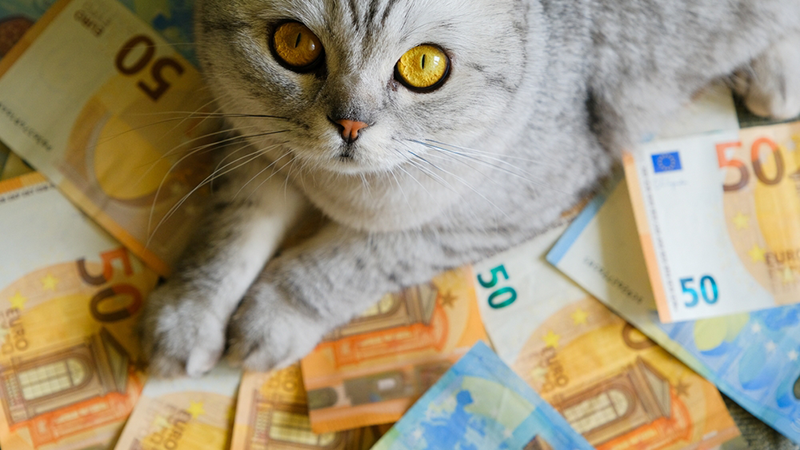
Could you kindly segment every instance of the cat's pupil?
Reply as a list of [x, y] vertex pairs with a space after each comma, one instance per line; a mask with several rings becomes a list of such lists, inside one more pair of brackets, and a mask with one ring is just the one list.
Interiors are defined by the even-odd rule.
[[424, 69], [425, 69], [426, 57], [427, 56], [423, 54], [421, 60], [421, 68]]
[[295, 47], [295, 48], [299, 47], [300, 44], [302, 39], [302, 33], [298, 33], [296, 40]]

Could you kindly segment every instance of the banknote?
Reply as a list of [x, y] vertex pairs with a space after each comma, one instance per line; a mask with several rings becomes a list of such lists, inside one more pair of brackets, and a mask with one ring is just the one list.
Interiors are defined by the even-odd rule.
[[[192, 24], [193, 0], [119, 0], [127, 7], [156, 30], [171, 44], [188, 59], [194, 62], [196, 57], [192, 43]], [[56, 0], [4, 0], [0, 5], [0, 59], [4, 56], [22, 36], [53, 4]]]
[[386, 430], [379, 426], [375, 426], [333, 433], [313, 434], [308, 414], [307, 397], [304, 388], [299, 365], [294, 365], [285, 369], [269, 373], [246, 372], [243, 377], [237, 403], [231, 450], [293, 449], [297, 448], [343, 450], [369, 450]]
[[498, 357], [486, 344], [479, 342], [442, 377], [375, 446], [375, 450], [426, 449], [544, 449], [565, 450], [592, 449], [591, 445], [571, 428], [569, 424], [507, 366]]
[[27, 449], [106, 448], [114, 442], [138, 398], [144, 382], [142, 357], [133, 330], [144, 298], [157, 282], [157, 276], [95, 224], [83, 215], [38, 173], [0, 182], [0, 246], [2, 253], [0, 266], [0, 441], [3, 450]]
[[0, 63], [0, 138], [14, 151], [58, 186], [71, 200], [159, 273], [165, 275], [190, 234], [188, 229], [196, 221], [205, 191], [196, 189], [209, 171], [200, 159], [184, 158], [191, 147], [208, 157], [196, 147], [211, 138], [218, 124], [206, 117], [191, 114], [209, 104], [198, 72], [139, 19], [114, 0], [60, 0], [48, 11]]
[[736, 437], [739, 433], [716, 388], [577, 286], [545, 261], [544, 256], [564, 230], [562, 225], [521, 246], [475, 265], [475, 281], [484, 324], [499, 356], [596, 448], [602, 450], [711, 448]]
[[674, 126], [671, 134], [650, 141], [624, 156], [624, 165], [643, 249], [661, 319], [666, 322], [708, 318], [800, 302], [800, 121], [741, 129], [731, 98], [723, 96], [701, 105], [695, 105], [694, 117], [728, 115], [727, 122], [697, 130], [683, 122]]
[[116, 450], [183, 450], [187, 449], [226, 450], [230, 445], [235, 409], [236, 394], [242, 376], [241, 371], [221, 364], [201, 378], [149, 379], [115, 447]]
[[302, 372], [308, 399], [312, 428], [316, 434], [395, 422], [444, 373], [479, 340], [486, 340], [472, 283], [472, 273], [468, 267], [438, 275], [432, 282], [414, 287], [398, 294], [387, 295], [374, 306], [349, 324], [334, 331], [309, 355], [302, 360]]
[[766, 310], [686, 322], [665, 324], [659, 320], [640, 241], [630, 237], [636, 235], [636, 223], [626, 183], [622, 182], [610, 192], [595, 199], [575, 221], [548, 255], [548, 260], [650, 338], [715, 385], [726, 395], [760, 419], [794, 441], [800, 443], [800, 306], [792, 305]]

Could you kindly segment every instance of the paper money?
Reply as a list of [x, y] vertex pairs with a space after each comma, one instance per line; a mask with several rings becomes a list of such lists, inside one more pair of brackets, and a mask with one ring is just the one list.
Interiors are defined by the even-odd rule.
[[[626, 174], [647, 265], [661, 319], [666, 322], [713, 317], [800, 302], [800, 126], [800, 122], [744, 129], [740, 131], [735, 121], [733, 126], [714, 132], [655, 140], [624, 156]], [[731, 105], [729, 114], [735, 118], [735, 111]]]
[[165, 274], [190, 235], [189, 229], [197, 220], [204, 191], [192, 192], [207, 174], [207, 167], [193, 158], [184, 161], [183, 156], [217, 126], [215, 121], [189, 115], [208, 103], [200, 76], [195, 69], [140, 20], [115, 0], [60, 0], [46, 13], [0, 63], [0, 137], [9, 147], [46, 176], [85, 212], [159, 273]]
[[800, 443], [800, 321], [800, 306], [795, 305], [762, 311], [680, 323], [663, 324], [659, 321], [640, 242], [634, 238], [636, 226], [626, 184], [622, 183], [608, 195], [601, 196], [590, 204], [548, 255], [548, 260], [653, 340], [714, 384], [726, 395], [760, 419], [794, 441]]
[[583, 290], [567, 279], [544, 260], [544, 256], [566, 227], [558, 227], [522, 246], [491, 258], [475, 266], [477, 291], [483, 319], [498, 355], [598, 450], [711, 448], [736, 437], [739, 433], [716, 388], [617, 316]]
[[241, 378], [241, 371], [229, 367], [223, 364], [216, 367], [201, 378], [159, 379], [152, 379], [147, 382], [141, 396], [116, 445], [114, 450], [183, 450], [190, 449], [225, 450], [229, 448], [235, 409], [236, 394]]
[[470, 269], [463, 268], [440, 275], [429, 283], [412, 288], [398, 294], [388, 295], [362, 316], [331, 334], [309, 355], [302, 360], [303, 377], [308, 394], [312, 428], [317, 434], [397, 421], [413, 403], [477, 341], [487, 339], [477, 306]]
[[156, 283], [157, 276], [81, 213], [38, 173], [0, 182], [0, 246], [3, 256], [0, 267], [0, 445], [5, 450], [107, 447], [114, 442], [139, 396], [144, 380], [140, 351], [133, 329], [144, 298]]
[[[194, 46], [189, 44], [192, 42], [193, 12], [193, 0], [121, 0], [121, 2], [143, 20], [147, 22], [189, 60], [195, 61]], [[56, 0], [4, 0], [0, 5], [0, 59], [4, 56], [31, 26], [54, 4]]]
[[468, 449], [511, 448], [568, 450], [591, 449], [591, 445], [575, 432], [560, 415], [556, 412], [498, 358], [496, 354], [480, 341], [440, 379], [375, 446], [375, 450], [426, 449]]
[[309, 420], [306, 393], [304, 388], [299, 365], [294, 365], [282, 370], [269, 373], [245, 373], [239, 392], [231, 450], [244, 450], [313, 448], [337, 450], [368, 450], [382, 435], [384, 430], [376, 426], [335, 433], [313, 434]]

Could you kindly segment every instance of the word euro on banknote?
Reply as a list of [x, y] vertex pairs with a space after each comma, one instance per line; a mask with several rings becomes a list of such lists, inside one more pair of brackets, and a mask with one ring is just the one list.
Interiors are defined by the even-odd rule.
[[[660, 317], [666, 322], [705, 318], [761, 309], [800, 302], [800, 122], [779, 124], [741, 129], [734, 120], [733, 126], [718, 131], [656, 139], [625, 155], [624, 164], [640, 237]], [[724, 100], [732, 117], [736, 117], [730, 100]]]
[[145, 296], [155, 285], [157, 276], [81, 213], [38, 173], [0, 182], [0, 246], [2, 253], [0, 264], [0, 415], [0, 445], [4, 450], [108, 447], [114, 442], [138, 398], [144, 382], [143, 366], [134, 327]]
[[349, 324], [334, 331], [309, 355], [302, 360], [303, 379], [307, 390], [312, 427], [315, 432], [322, 433], [395, 422], [443, 374], [478, 341], [487, 339], [478, 308], [470, 269], [462, 268], [437, 276], [432, 282], [411, 288], [398, 294], [387, 295], [376, 305]]
[[755, 416], [794, 441], [800, 443], [800, 304], [767, 310], [665, 325], [659, 320], [640, 242], [636, 238], [636, 224], [626, 182], [621, 182], [616, 188], [598, 197], [589, 204], [548, 255], [549, 261], [654, 341], [719, 388], [722, 392]]
[[242, 380], [237, 405], [231, 450], [297, 449], [364, 450], [370, 449], [384, 433], [383, 427], [375, 426], [344, 431], [319, 434], [313, 433], [308, 415], [307, 396], [304, 388], [299, 365], [294, 365], [285, 369], [268, 373], [246, 372]]
[[191, 115], [208, 104], [200, 76], [195, 69], [143, 22], [114, 0], [60, 0], [46, 13], [0, 63], [0, 139], [36, 169], [48, 177], [63, 193], [160, 274], [166, 274], [190, 234], [188, 229], [200, 213], [202, 192], [194, 192], [208, 172], [207, 164], [184, 156], [201, 145], [218, 124], [203, 114]]
[[188, 449], [225, 450], [229, 448], [234, 415], [234, 408], [237, 390], [241, 379], [241, 371], [234, 369], [222, 364], [200, 378], [149, 379], [116, 445], [114, 450], [177, 450]]
[[[121, 0], [121, 2], [143, 20], [147, 22], [189, 60], [195, 61], [194, 47], [192, 46], [193, 0]], [[4, 56], [31, 26], [54, 4], [56, 0], [4, 0], [0, 5], [0, 59]]]
[[591, 445], [570, 427], [568, 423], [498, 358], [496, 354], [480, 341], [440, 379], [377, 444], [373, 449], [382, 450], [441, 449], [516, 449], [537, 450], [541, 449], [568, 450], [591, 449]]
[[566, 227], [558, 227], [519, 247], [488, 259], [475, 266], [477, 292], [486, 329], [499, 356], [598, 450], [711, 448], [736, 437], [739, 433], [716, 388], [627, 323], [545, 261], [544, 256]]

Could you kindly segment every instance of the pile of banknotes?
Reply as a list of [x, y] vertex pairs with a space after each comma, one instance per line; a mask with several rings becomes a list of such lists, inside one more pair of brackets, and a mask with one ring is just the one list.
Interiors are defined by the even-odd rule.
[[581, 211], [566, 213], [560, 223], [526, 244], [475, 265], [443, 273], [427, 283], [385, 296], [351, 323], [332, 332], [299, 364], [269, 373], [245, 373], [222, 364], [201, 379], [150, 379], [133, 329], [148, 294], [170, 270], [207, 195], [212, 154], [222, 135], [191, 53], [191, 1], [11, 0], [0, 3], [0, 344], [0, 447], [7, 449], [115, 448], [120, 449], [469, 449], [626, 449], [741, 448], [740, 432], [722, 401], [721, 392], [789, 439], [800, 444], [800, 124], [754, 121], [723, 86], [709, 86], [674, 122], [623, 157], [624, 167]]

